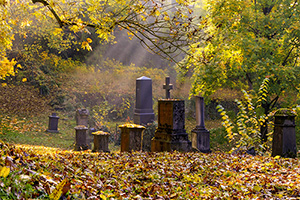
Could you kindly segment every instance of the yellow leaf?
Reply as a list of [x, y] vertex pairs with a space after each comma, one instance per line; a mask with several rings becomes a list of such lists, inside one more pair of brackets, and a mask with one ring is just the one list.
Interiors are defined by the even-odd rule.
[[23, 78], [22, 81], [22, 82], [26, 82], [27, 80], [27, 78]]
[[4, 177], [4, 178], [8, 176], [10, 172], [10, 168], [6, 167], [2, 167], [0, 171], [0, 177]]
[[106, 200], [107, 199], [105, 195], [101, 194], [100, 193], [100, 197], [102, 200]]
[[63, 181], [58, 184], [54, 190], [49, 196], [50, 199], [53, 200], [59, 200], [59, 199], [62, 194], [62, 192], [63, 188], [67, 181], [67, 179], [64, 179]]

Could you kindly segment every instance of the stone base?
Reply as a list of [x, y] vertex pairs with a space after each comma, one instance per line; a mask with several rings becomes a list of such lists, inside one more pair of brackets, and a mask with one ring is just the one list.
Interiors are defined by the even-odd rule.
[[151, 142], [151, 151], [153, 152], [172, 151], [188, 152], [192, 150], [191, 147], [191, 143], [188, 139], [188, 136], [185, 130], [176, 131], [172, 130], [169, 129], [169, 130], [158, 128], [156, 132], [154, 137]]
[[210, 147], [210, 134], [208, 130], [203, 127], [201, 127], [197, 126], [196, 128], [192, 130], [192, 148], [196, 149], [203, 153], [209, 153], [211, 152]]
[[149, 123], [153, 123], [154, 119], [154, 113], [134, 113], [134, 124], [147, 125]]
[[48, 130], [50, 129], [46, 130], [47, 132], [52, 133], [59, 133], [59, 131], [57, 130]]

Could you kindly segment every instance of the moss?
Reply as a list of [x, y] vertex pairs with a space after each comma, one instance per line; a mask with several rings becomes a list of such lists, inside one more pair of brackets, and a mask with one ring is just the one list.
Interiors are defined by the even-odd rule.
[[124, 125], [120, 125], [119, 128], [126, 128], [124, 127], [129, 128], [141, 128], [145, 129], [145, 127], [137, 124], [122, 124]]
[[275, 116], [288, 116], [286, 117], [291, 116], [296, 116], [296, 112], [294, 110], [286, 108], [281, 108], [277, 110], [275, 114]]
[[110, 133], [102, 131], [97, 131], [92, 133], [94, 135], [110, 135]]

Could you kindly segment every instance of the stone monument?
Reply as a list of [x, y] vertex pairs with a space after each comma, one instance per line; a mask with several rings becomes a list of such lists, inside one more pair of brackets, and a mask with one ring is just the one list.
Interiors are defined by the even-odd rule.
[[292, 110], [285, 108], [284, 108], [277, 110], [274, 116], [275, 116], [274, 123], [274, 129], [272, 145], [272, 156], [280, 155], [280, 156], [284, 157], [288, 157], [295, 158], [297, 155], [296, 141], [295, 124], [295, 114]]
[[109, 143], [109, 138], [110, 134], [106, 132], [100, 131], [95, 131], [97, 132], [93, 132], [94, 138], [94, 145], [93, 152], [110, 152], [108, 147]]
[[206, 153], [210, 153], [210, 135], [209, 131], [205, 128], [204, 121], [204, 113], [205, 115], [204, 108], [204, 98], [199, 96], [197, 96], [195, 97], [196, 109], [196, 124], [197, 122], [196, 128], [192, 130], [192, 146], [194, 149], [198, 149], [201, 152]]
[[152, 79], [148, 78], [149, 77], [142, 76], [136, 80], [136, 101], [134, 113], [134, 124], [147, 125], [147, 123], [152, 123], [154, 120], [153, 102], [152, 97]]
[[76, 132], [75, 145], [75, 150], [77, 151], [86, 150], [90, 148], [90, 144], [88, 143], [87, 136], [87, 132], [88, 128], [86, 126], [82, 125], [79, 125], [74, 128]]
[[191, 151], [191, 143], [188, 138], [188, 135], [185, 130], [185, 105], [183, 100], [174, 99], [170, 99], [170, 91], [173, 87], [170, 84], [170, 80], [168, 76], [166, 79], [166, 83], [163, 87], [166, 91], [166, 99], [158, 100], [158, 127], [152, 140], [151, 145], [151, 152], [172, 151], [177, 151], [186, 152]]
[[140, 125], [134, 124], [124, 124], [119, 126], [120, 130], [121, 128], [121, 152], [142, 151], [142, 133], [145, 128], [145, 127]]
[[79, 125], [83, 125], [87, 127], [89, 127], [89, 110], [84, 108], [82, 109], [77, 109], [76, 112], [76, 117], [75, 115], [76, 120], [76, 124], [77, 126]]
[[47, 132], [54, 133], [59, 133], [58, 128], [58, 123], [59, 117], [55, 114], [57, 113], [51, 113], [53, 114], [49, 116], [49, 123], [48, 127]]

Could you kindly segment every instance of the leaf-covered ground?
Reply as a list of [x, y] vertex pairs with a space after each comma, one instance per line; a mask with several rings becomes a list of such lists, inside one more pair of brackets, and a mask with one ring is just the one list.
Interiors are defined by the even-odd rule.
[[52, 148], [28, 146], [12, 146], [1, 142], [0, 199], [26, 199], [30, 198], [75, 199], [225, 199], [239, 199], [243, 198], [250, 199], [296, 199], [300, 197], [300, 163], [298, 159], [290, 159], [243, 155], [235, 155], [224, 153], [203, 154], [199, 153], [181, 153], [177, 152], [169, 153], [143, 153], [139, 152], [127, 153], [99, 153], [64, 151]]

